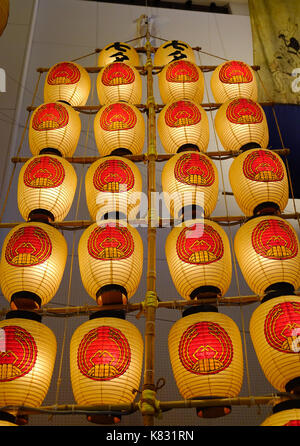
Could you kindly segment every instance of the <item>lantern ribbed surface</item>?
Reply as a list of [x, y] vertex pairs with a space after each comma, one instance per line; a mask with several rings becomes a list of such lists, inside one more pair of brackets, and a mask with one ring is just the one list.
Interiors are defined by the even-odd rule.
[[41, 300], [41, 305], [48, 303], [56, 293], [59, 287], [64, 271], [67, 258], [67, 244], [65, 239], [61, 233], [56, 229], [45, 223], [30, 222], [18, 225], [11, 230], [6, 237], [3, 244], [0, 268], [1, 288], [4, 296], [10, 303], [13, 293], [24, 292], [35, 293]]
[[291, 380], [300, 377], [299, 363], [300, 359], [300, 305], [299, 298], [295, 296], [282, 296], [270, 299], [261, 304], [253, 313], [250, 322], [250, 333], [253, 345], [258, 359], [262, 369], [267, 379], [274, 388], [281, 392], [287, 391], [286, 386]]
[[90, 320], [77, 328], [72, 337], [70, 347], [70, 366], [72, 389], [77, 404], [84, 405], [111, 404], [126, 404], [134, 401], [136, 395], [132, 391], [139, 388], [142, 368], [143, 354], [143, 339], [138, 329], [130, 322], [113, 317], [103, 317]]
[[213, 96], [216, 103], [223, 103], [229, 100], [239, 98], [246, 98], [256, 102], [258, 97], [257, 88], [257, 83], [254, 70], [247, 64], [241, 61], [231, 60], [232, 61], [227, 61], [221, 64], [213, 71], [210, 83]]
[[188, 43], [178, 40], [170, 40], [163, 43], [156, 51], [154, 55], [154, 60], [153, 62], [154, 66], [163, 66], [171, 62], [179, 60], [191, 61], [192, 63], [196, 63], [196, 58], [194, 52], [192, 48]]
[[139, 66], [140, 62], [139, 55], [135, 48], [127, 43], [121, 42], [113, 42], [108, 44], [100, 51], [98, 59], [98, 66], [103, 67], [112, 63], [116, 62], [120, 62], [135, 66]]
[[252, 216], [255, 208], [261, 203], [270, 202], [277, 204], [281, 212], [284, 210], [288, 202], [289, 192], [287, 172], [283, 161], [277, 154], [269, 150], [257, 149], [248, 150], [234, 158], [229, 170], [229, 179], [236, 201], [238, 205], [246, 216]]
[[284, 410], [277, 413], [273, 414], [263, 421], [260, 426], [300, 426], [300, 409], [291, 409], [287, 410]]
[[159, 114], [157, 122], [157, 127], [162, 146], [167, 153], [175, 153], [183, 146], [188, 144], [196, 145], [200, 152], [206, 152], [209, 141], [209, 126], [207, 114], [201, 105], [195, 102], [180, 100], [182, 101], [171, 102], [165, 105]]
[[178, 218], [183, 207], [193, 205], [198, 205], [204, 209], [204, 215], [209, 216], [213, 211], [217, 203], [218, 197], [218, 172], [216, 167], [209, 157], [202, 153], [189, 151], [173, 155], [167, 162], [162, 171], [162, 186], [166, 205], [172, 217]]
[[29, 126], [29, 144], [30, 150], [33, 155], [39, 155], [41, 150], [47, 148], [57, 149], [63, 157], [71, 157], [76, 150], [80, 135], [81, 129], [81, 121], [78, 113], [71, 106], [57, 102], [53, 103], [45, 103], [41, 105], [33, 112]]
[[234, 239], [234, 247], [238, 263], [245, 280], [252, 291], [258, 295], [262, 296], [267, 288], [276, 283], [282, 282], [289, 283], [297, 290], [300, 285], [300, 279], [299, 275], [300, 263], [299, 242], [296, 232], [291, 224], [286, 220], [279, 217], [271, 216], [262, 216], [250, 220], [242, 225], [238, 230]]
[[129, 220], [136, 218], [138, 212], [141, 199], [142, 185], [142, 178], [139, 170], [135, 163], [125, 158], [115, 156], [111, 156], [107, 158], [102, 158], [92, 164], [87, 171], [85, 179], [85, 185], [87, 205], [91, 218], [95, 221], [99, 219], [105, 214], [113, 211], [123, 213]]
[[24, 220], [28, 220], [30, 212], [34, 210], [41, 209], [51, 212], [56, 222], [60, 222], [64, 220], [70, 209], [73, 202], [77, 184], [77, 175], [72, 165], [63, 158], [53, 155], [39, 155], [28, 160], [22, 167], [19, 175], [18, 188], [18, 208]]
[[214, 312], [201, 312], [186, 316], [179, 320], [172, 326], [168, 338], [169, 353], [173, 372], [179, 392], [184, 399], [192, 399], [204, 397], [234, 397], [238, 395], [241, 389], [243, 378], [243, 360], [241, 336], [238, 327], [232, 319], [225, 315]]
[[18, 426], [17, 424], [2, 420], [0, 420], [0, 426]]
[[18, 310], [15, 317], [0, 321], [1, 339], [5, 345], [5, 350], [1, 349], [0, 354], [0, 406], [18, 405], [23, 406], [40, 407], [48, 391], [52, 376], [55, 361], [57, 344], [55, 336], [51, 330], [44, 324], [35, 320], [30, 320], [17, 316]]
[[184, 299], [189, 300], [192, 292], [200, 287], [215, 287], [219, 289], [221, 294], [224, 295], [229, 287], [231, 280], [232, 268], [230, 247], [228, 238], [224, 230], [215, 222], [204, 219], [189, 220], [172, 229], [167, 238], [165, 248], [166, 257], [172, 279], [175, 286], [178, 292]]
[[86, 104], [91, 88], [91, 80], [89, 75], [85, 68], [73, 62], [64, 61], [56, 64], [50, 68], [46, 77], [44, 87], [44, 102], [52, 102], [63, 101], [74, 107], [77, 106], [83, 106]]
[[97, 77], [96, 85], [98, 97], [101, 106], [102, 105], [122, 101], [132, 104], [140, 104], [142, 96], [142, 81], [141, 76], [135, 67], [122, 62], [114, 62], [102, 68]]
[[175, 61], [166, 65], [158, 76], [158, 84], [161, 98], [164, 104], [181, 100], [191, 100], [198, 103], [202, 103], [204, 92], [204, 77], [202, 72], [197, 65], [189, 61], [183, 60]]
[[104, 106], [96, 113], [94, 121], [94, 132], [96, 144], [100, 155], [103, 156], [109, 155], [115, 150], [120, 148], [125, 149], [134, 155], [142, 154], [145, 138], [145, 123], [142, 113], [134, 105], [122, 102], [116, 102]]
[[249, 99], [241, 98], [236, 99], [224, 102], [218, 110], [215, 116], [215, 129], [222, 145], [225, 151], [239, 151], [245, 144], [254, 143], [263, 149], [267, 148], [269, 140], [269, 132], [266, 117], [263, 108], [256, 102]]
[[102, 287], [110, 285], [116, 285], [124, 288], [127, 292], [127, 298], [130, 299], [137, 289], [140, 281], [143, 267], [143, 245], [142, 240], [137, 230], [124, 222], [111, 219], [100, 221], [88, 227], [83, 233], [80, 239], [78, 249], [79, 264], [82, 281], [87, 292], [93, 299], [97, 300], [97, 293]]
[[9, 14], [10, 5], [9, 4], [9, 0], [1, 0], [0, 3], [0, 36], [2, 35], [7, 25], [8, 18]]

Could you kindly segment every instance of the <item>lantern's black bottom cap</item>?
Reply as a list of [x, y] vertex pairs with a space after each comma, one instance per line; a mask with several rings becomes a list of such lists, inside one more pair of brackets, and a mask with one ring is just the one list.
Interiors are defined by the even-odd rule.
[[4, 411], [0, 411], [0, 420], [2, 421], [6, 421], [12, 423], [17, 424], [16, 419], [17, 418], [13, 415]]
[[261, 299], [261, 303], [263, 303], [273, 298], [274, 298], [286, 295], [294, 295], [295, 288], [292, 284], [285, 282], [278, 282], [271, 285], [265, 289], [264, 296], [262, 300]]
[[194, 144], [190, 144], [188, 143], [183, 145], [178, 148], [177, 153], [180, 153], [188, 151], [195, 151], [200, 152], [200, 150], [198, 146]]
[[42, 316], [39, 314], [35, 312], [26, 310], [14, 310], [10, 311], [6, 314], [5, 319], [9, 319], [18, 318], [32, 320], [37, 322], [41, 322], [42, 320]]
[[280, 213], [280, 208], [278, 204], [273, 202], [263, 202], [256, 206], [253, 211], [253, 214], [255, 217], [267, 215], [279, 215]]
[[273, 414], [286, 410], [296, 409], [300, 409], [300, 398], [298, 399], [289, 399], [281, 402], [275, 405], [272, 410], [273, 412]]
[[41, 149], [39, 153], [41, 155], [45, 154], [54, 155], [61, 157], [62, 157], [62, 155], [60, 151], [58, 149], [50, 147], [46, 147], [46, 148]]
[[202, 312], [218, 312], [218, 310], [216, 306], [208, 304], [201, 304], [199, 305], [191, 306], [185, 309], [182, 313], [182, 317], [185, 317], [190, 315], [195, 314]]
[[262, 148], [260, 144], [256, 142], [249, 142], [249, 143], [242, 145], [240, 148], [241, 151], [245, 151], [257, 148]]
[[128, 300], [128, 294], [126, 289], [122, 286], [115, 284], [109, 284], [111, 285], [106, 285], [100, 288], [96, 294], [96, 300], [99, 306], [105, 305], [122, 304], [126, 304]]
[[55, 219], [53, 214], [49, 211], [44, 209], [35, 209], [30, 212], [28, 217], [28, 221], [35, 222], [39, 222], [48, 224], [52, 222], [54, 222]]
[[21, 291], [14, 293], [11, 297], [10, 301], [10, 305], [12, 310], [29, 310], [39, 309], [41, 306], [41, 299], [39, 296], [32, 292], [26, 291]]
[[300, 377], [296, 377], [288, 382], [285, 386], [286, 391], [290, 393], [294, 394], [300, 397]]
[[113, 150], [112, 150], [110, 154], [110, 156], [119, 156], [132, 155], [132, 153], [129, 149], [125, 148], [118, 148]]

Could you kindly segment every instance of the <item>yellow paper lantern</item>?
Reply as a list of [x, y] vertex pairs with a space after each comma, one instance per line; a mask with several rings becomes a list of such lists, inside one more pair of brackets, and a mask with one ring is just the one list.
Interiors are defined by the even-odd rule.
[[106, 158], [102, 158], [92, 164], [86, 173], [85, 182], [87, 205], [91, 216], [94, 221], [101, 219], [106, 214], [110, 212], [115, 212], [123, 214], [128, 220], [136, 218], [141, 200], [142, 186], [142, 178], [139, 170], [135, 163], [125, 158], [114, 156]]
[[206, 153], [209, 141], [209, 125], [207, 115], [205, 111], [201, 106], [195, 102], [182, 100], [166, 104], [159, 114], [157, 122], [157, 128], [162, 145], [165, 151], [169, 153], [178, 153], [184, 149], [191, 150], [195, 149]]
[[184, 299], [188, 300], [198, 298], [204, 293], [210, 293], [215, 296], [224, 295], [229, 287], [231, 280], [232, 268], [230, 247], [228, 238], [224, 230], [215, 222], [204, 219], [195, 219], [186, 221], [179, 226], [174, 227], [169, 234], [167, 238], [165, 247], [166, 257], [172, 279], [175, 286], [178, 292]]
[[183, 41], [177, 40], [170, 40], [163, 43], [156, 51], [154, 55], [154, 66], [163, 66], [171, 62], [180, 60], [191, 61], [192, 63], [196, 63], [196, 60], [194, 52], [191, 46]]
[[215, 129], [222, 145], [225, 151], [238, 151], [242, 149], [260, 147], [265, 149], [268, 145], [269, 139], [269, 132], [266, 117], [263, 108], [257, 103], [249, 99], [240, 98], [224, 102], [218, 110], [215, 116]]
[[300, 408], [299, 399], [287, 400], [277, 404], [273, 408], [273, 414], [268, 417], [260, 426], [272, 426], [270, 427], [277, 426], [300, 426]]
[[122, 102], [116, 102], [104, 106], [99, 110], [94, 119], [94, 132], [96, 144], [101, 157], [112, 154], [120, 155], [129, 154], [137, 155], [142, 153], [145, 139], [145, 123], [141, 112], [134, 106], [130, 104]]
[[202, 103], [204, 92], [204, 77], [202, 72], [197, 65], [189, 61], [183, 60], [175, 61], [166, 65], [158, 76], [158, 84], [161, 97], [164, 104], [181, 100], [191, 100], [198, 103]]
[[[70, 347], [70, 366], [72, 389], [77, 404], [90, 406], [104, 404], [110, 405], [117, 404], [130, 404], [136, 399], [132, 389], [139, 389], [142, 368], [143, 354], [143, 339], [138, 329], [131, 323], [113, 314], [113, 317], [106, 315], [107, 311], [94, 313], [89, 320], [78, 327], [72, 337]], [[108, 424], [109, 419], [104, 417], [90, 416], [89, 421]], [[120, 415], [116, 421], [120, 421]]]
[[50, 155], [39, 155], [28, 160], [22, 167], [19, 175], [18, 188], [18, 204], [19, 210], [22, 216], [26, 221], [34, 218], [34, 214], [41, 213], [46, 214], [50, 221], [60, 222], [66, 217], [71, 207], [75, 194], [77, 182], [77, 175], [72, 165], [67, 161], [61, 157]]
[[288, 292], [292, 292], [300, 286], [300, 262], [299, 241], [295, 230], [289, 222], [279, 217], [273, 216], [261, 216], [250, 220], [242, 225], [238, 230], [235, 236], [234, 243], [234, 247], [237, 259], [242, 273], [248, 285], [254, 293], [262, 296], [274, 290], [288, 290]]
[[[169, 353], [173, 372], [179, 392], [184, 399], [221, 398], [237, 397], [241, 389], [243, 378], [243, 360], [241, 336], [238, 327], [232, 319], [225, 315], [218, 313], [216, 308], [212, 306], [204, 307], [199, 306], [199, 310], [193, 307], [183, 313], [184, 317], [180, 319], [172, 326], [168, 338]], [[197, 407], [198, 416], [205, 417], [216, 417], [230, 413], [230, 406], [220, 407]]]
[[298, 297], [291, 295], [285, 296], [275, 297], [265, 301], [253, 312], [250, 322], [250, 334], [256, 354], [265, 376], [272, 386], [280, 392], [299, 392], [300, 386], [300, 373], [299, 369], [300, 349], [300, 303]]
[[213, 211], [217, 203], [218, 197], [218, 172], [216, 167], [209, 157], [202, 153], [192, 151], [188, 151], [172, 156], [166, 163], [162, 172], [162, 186], [166, 205], [172, 217], [179, 218], [183, 210], [191, 206], [196, 206], [203, 210], [205, 216], [209, 216]]
[[256, 149], [246, 151], [235, 158], [230, 167], [229, 172], [229, 179], [236, 201], [238, 205], [246, 216], [258, 215], [266, 209], [273, 210], [273, 212], [282, 212], [285, 208], [288, 202], [289, 195], [288, 178], [285, 166], [281, 158], [275, 153], [270, 150]]
[[30, 222], [17, 225], [9, 232], [4, 241], [2, 252], [0, 268], [0, 281], [3, 294], [5, 298], [9, 301], [12, 308], [16, 309], [36, 308], [49, 302], [57, 292], [63, 275], [67, 257], [67, 244], [64, 237], [59, 231], [48, 224], [35, 222]]
[[80, 271], [83, 284], [88, 294], [100, 305], [114, 303], [126, 303], [137, 290], [141, 277], [143, 266], [143, 245], [142, 240], [137, 230], [129, 225], [125, 221], [109, 219], [101, 221], [88, 227], [83, 233], [80, 239], [78, 249], [78, 254]]
[[56, 64], [50, 68], [46, 77], [44, 87], [44, 101], [48, 103], [60, 101], [68, 104], [74, 107], [79, 106], [83, 106], [86, 104], [91, 88], [91, 80], [88, 73], [85, 68], [73, 62], [68, 62], [64, 61]]
[[29, 145], [31, 152], [34, 156], [44, 153], [51, 153], [60, 155], [64, 157], [71, 157], [76, 150], [80, 135], [81, 129], [81, 121], [78, 113], [69, 105], [56, 102], [54, 103], [45, 103], [41, 105], [34, 111], [29, 124]]
[[107, 45], [100, 51], [98, 59], [98, 66], [103, 67], [112, 63], [116, 62], [120, 62], [135, 66], [139, 66], [140, 64], [139, 55], [135, 48], [128, 44], [123, 42], [114, 42]]
[[0, 3], [0, 36], [2, 35], [7, 25], [9, 15], [9, 11], [10, 7], [9, 0], [1, 0]]
[[233, 60], [220, 64], [213, 72], [211, 78], [211, 89], [216, 103], [223, 103], [226, 101], [238, 98], [246, 98], [256, 102], [258, 97], [257, 88], [257, 83], [254, 71], [251, 66], [241, 61]]
[[[0, 360], [0, 403], [1, 407], [8, 406], [21, 406], [40, 407], [48, 391], [52, 376], [56, 355], [57, 344], [55, 336], [51, 330], [41, 322], [41, 316], [35, 313], [28, 311], [18, 311], [7, 312], [6, 319], [0, 322], [1, 343]], [[12, 415], [16, 416], [17, 410], [9, 410]]]
[[97, 77], [96, 85], [98, 97], [101, 106], [103, 105], [115, 102], [122, 101], [132, 104], [140, 104], [142, 96], [142, 82], [140, 74], [135, 67], [122, 62], [114, 62], [101, 69]]

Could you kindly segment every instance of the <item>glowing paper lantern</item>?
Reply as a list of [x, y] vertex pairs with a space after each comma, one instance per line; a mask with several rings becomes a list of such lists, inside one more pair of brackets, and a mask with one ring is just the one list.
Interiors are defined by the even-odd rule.
[[215, 129], [222, 145], [225, 151], [239, 151], [240, 149], [260, 147], [266, 149], [269, 141], [269, 133], [265, 113], [261, 106], [257, 103], [249, 99], [241, 98], [232, 100], [227, 101], [219, 108], [215, 116]]
[[116, 103], [112, 103], [102, 107], [95, 116], [94, 125], [94, 132], [96, 144], [99, 152], [101, 156], [113, 154], [141, 154], [143, 150], [145, 135], [145, 124], [144, 119], [140, 111], [134, 106], [130, 104], [122, 102], [118, 102]]
[[101, 69], [97, 77], [96, 87], [100, 105], [103, 105], [115, 102], [122, 101], [134, 104], [138, 104], [141, 102], [142, 94], [142, 82], [140, 74], [134, 67], [122, 62], [115, 62], [108, 65]]
[[78, 250], [79, 264], [82, 281], [87, 293], [100, 305], [110, 303], [126, 303], [137, 290], [141, 277], [143, 265], [143, 244], [140, 236], [137, 230], [124, 222], [108, 219], [99, 222], [88, 227], [83, 233], [79, 242]]
[[231, 279], [232, 268], [230, 248], [228, 237], [222, 228], [214, 222], [203, 219], [196, 219], [187, 221], [172, 229], [167, 238], [165, 248], [167, 261], [173, 282], [179, 294], [186, 300], [198, 298], [204, 293], [209, 293], [215, 296], [224, 295], [229, 287]]
[[60, 62], [51, 67], [47, 74], [44, 86], [44, 100], [46, 103], [59, 101], [64, 102], [74, 107], [77, 106], [83, 106], [86, 104], [91, 88], [91, 81], [88, 72], [81, 66], [73, 62]]
[[0, 3], [0, 36], [2, 35], [7, 25], [8, 18], [9, 14], [10, 5], [9, 4], [9, 0], [1, 0]]
[[211, 78], [211, 89], [216, 103], [223, 103], [228, 100], [239, 98], [243, 98], [250, 99], [256, 103], [258, 95], [257, 90], [257, 84], [254, 70], [247, 64], [241, 61], [232, 60], [220, 64], [213, 72]]
[[246, 216], [256, 215], [264, 211], [266, 208], [274, 212], [278, 211], [282, 212], [286, 206], [289, 198], [288, 179], [285, 166], [281, 158], [275, 153], [269, 150], [257, 149], [253, 149], [244, 152], [235, 158], [230, 167], [229, 172], [230, 183], [237, 203]]
[[[202, 311], [200, 306], [198, 311], [193, 307], [183, 313], [184, 317], [180, 319], [172, 326], [168, 338], [169, 352], [173, 373], [180, 393], [184, 399], [200, 399], [204, 397], [217, 398], [236, 397], [241, 389], [243, 378], [243, 365], [242, 344], [239, 329], [232, 319], [222, 314], [218, 313], [215, 307], [211, 306]], [[198, 416], [208, 417], [225, 415], [230, 412], [230, 407], [221, 407], [197, 407]]]
[[[81, 405], [118, 404], [132, 403], [136, 397], [132, 390], [139, 388], [142, 368], [143, 354], [143, 339], [138, 329], [131, 323], [116, 316], [116, 312], [103, 311], [93, 314], [88, 321], [77, 328], [72, 337], [70, 347], [70, 365], [72, 389], [76, 402]], [[106, 424], [111, 422], [107, 416], [88, 416], [89, 421]], [[120, 421], [120, 416], [113, 419], [115, 423]], [[113, 313], [112, 317], [105, 314]]]
[[204, 89], [204, 77], [202, 72], [197, 65], [189, 61], [183, 60], [179, 60], [166, 65], [158, 76], [158, 84], [161, 97], [164, 104], [181, 100], [191, 100], [198, 103], [201, 103], [203, 99]]
[[159, 114], [157, 122], [157, 127], [160, 139], [163, 147], [166, 152], [171, 153], [179, 152], [185, 149], [190, 150], [196, 149], [202, 152], [206, 152], [209, 141], [209, 125], [207, 115], [204, 109], [198, 103], [191, 101], [184, 101], [179, 101], [166, 104]]
[[179, 218], [183, 209], [192, 206], [197, 206], [203, 209], [205, 216], [209, 216], [215, 208], [218, 198], [218, 172], [216, 167], [209, 157], [199, 152], [188, 151], [172, 156], [166, 163], [162, 172], [162, 186], [166, 205], [172, 217]]
[[260, 426], [300, 426], [300, 410], [299, 399], [294, 400], [287, 400], [277, 404], [273, 408], [273, 414], [266, 419]]
[[18, 191], [18, 205], [20, 213], [25, 220], [30, 220], [34, 218], [34, 214], [44, 213], [50, 221], [62, 221], [68, 213], [71, 207], [76, 190], [77, 180], [76, 172], [71, 164], [63, 158], [52, 155], [39, 155], [28, 160], [23, 166], [19, 174]]
[[250, 321], [250, 333], [257, 357], [264, 373], [270, 384], [280, 392], [299, 392], [300, 386], [300, 373], [299, 368], [300, 346], [300, 305], [299, 298], [291, 295], [272, 298], [262, 303], [254, 312]]
[[69, 105], [57, 102], [55, 103], [45, 103], [41, 105], [34, 111], [30, 121], [29, 130], [29, 146], [33, 155], [38, 155], [46, 152], [60, 155], [64, 157], [71, 157], [74, 153], [76, 149], [80, 135], [81, 129], [81, 121], [78, 113]]
[[[0, 360], [0, 406], [23, 406], [40, 407], [48, 391], [52, 376], [55, 361], [57, 344], [56, 339], [52, 331], [41, 322], [41, 316], [35, 313], [28, 311], [12, 311], [6, 314], [6, 319], [0, 322], [1, 341]], [[11, 410], [11, 414], [15, 416], [17, 411]]]
[[30, 222], [18, 225], [11, 230], [6, 237], [2, 249], [2, 254], [0, 268], [1, 286], [4, 297], [10, 302], [12, 309], [22, 309], [39, 307], [49, 302], [58, 290], [63, 274], [67, 257], [67, 244], [62, 234], [56, 229], [45, 223]]
[[196, 60], [194, 52], [190, 45], [182, 41], [178, 40], [171, 40], [162, 44], [156, 51], [154, 55], [154, 66], [162, 66], [174, 61], [183, 60], [191, 61], [192, 63], [196, 63]]
[[271, 216], [262, 216], [250, 220], [242, 225], [238, 230], [235, 236], [234, 243], [234, 248], [239, 265], [246, 282], [253, 292], [261, 296], [274, 290], [288, 290], [288, 294], [299, 287], [300, 283], [299, 268], [300, 270], [300, 260], [299, 243], [296, 232], [289, 222], [279, 217]]
[[118, 212], [123, 214], [128, 220], [136, 218], [141, 200], [142, 184], [142, 178], [138, 167], [131, 161], [121, 157], [111, 157], [107, 158], [102, 158], [91, 165], [88, 170], [86, 175], [85, 182], [87, 205], [91, 216], [94, 221], [101, 219], [102, 216], [110, 212]]
[[138, 53], [136, 49], [126, 43], [122, 42], [115, 42], [107, 45], [100, 51], [98, 61], [98, 66], [103, 67], [112, 63], [116, 62], [120, 62], [135, 66], [139, 66], [140, 62]]

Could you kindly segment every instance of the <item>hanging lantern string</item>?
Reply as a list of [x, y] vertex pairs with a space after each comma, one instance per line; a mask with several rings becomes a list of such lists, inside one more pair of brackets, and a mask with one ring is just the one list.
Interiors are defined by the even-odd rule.
[[102, 50], [98, 48], [96, 48], [93, 52], [86, 54], [77, 58], [71, 60], [71, 62], [75, 62], [84, 58], [91, 56], [100, 52]]

